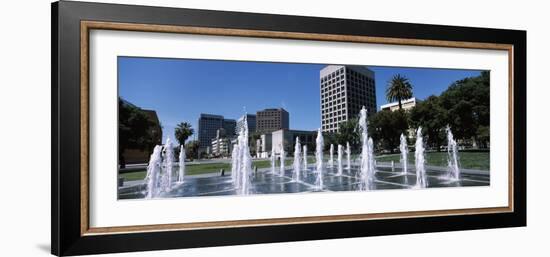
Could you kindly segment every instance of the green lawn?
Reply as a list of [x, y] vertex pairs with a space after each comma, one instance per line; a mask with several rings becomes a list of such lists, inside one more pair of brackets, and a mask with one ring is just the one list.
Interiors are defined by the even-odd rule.
[[[490, 152], [459, 152], [459, 163], [462, 168], [470, 169], [489, 170], [490, 168]], [[425, 153], [425, 157], [427, 165], [438, 166], [447, 166], [447, 152], [429, 152]], [[379, 161], [386, 162], [394, 161], [399, 163], [400, 159], [400, 154], [394, 154], [379, 157], [375, 158]], [[408, 158], [408, 163], [414, 163], [415, 159], [414, 152], [410, 152]]]
[[[459, 152], [460, 167], [470, 169], [489, 170], [490, 166], [489, 152]], [[186, 175], [195, 175], [211, 173], [216, 173], [223, 169], [228, 173], [230, 173], [231, 167], [231, 163], [210, 163], [206, 164], [191, 164], [186, 166]], [[429, 152], [425, 154], [427, 165], [438, 166], [447, 166], [447, 152]], [[144, 180], [146, 173], [146, 169], [142, 170], [120, 174], [126, 181], [139, 180]], [[394, 154], [377, 157], [377, 161], [386, 162], [392, 161], [396, 162], [400, 161], [400, 154]], [[259, 169], [268, 168], [271, 166], [270, 160], [258, 160], [253, 162], [253, 166], [255, 166]], [[293, 162], [293, 157], [287, 157], [285, 161], [285, 166], [290, 166]], [[409, 163], [414, 164], [414, 151], [409, 154]], [[311, 156], [307, 158], [310, 164], [315, 162], [315, 158]], [[324, 159], [328, 161], [329, 157], [324, 155]], [[333, 158], [336, 162], [336, 153]], [[342, 156], [345, 162], [346, 156]], [[356, 158], [355, 154], [352, 158]]]
[[[207, 164], [194, 164], [186, 165], [186, 175], [197, 175], [211, 173], [216, 173], [223, 169], [229, 174], [231, 170], [231, 163], [209, 163]], [[120, 174], [120, 177], [123, 177], [125, 181], [140, 180], [144, 180], [146, 173], [146, 169]], [[253, 166], [257, 166], [258, 169], [271, 167], [271, 163], [270, 160], [258, 160], [253, 162]], [[285, 166], [289, 166], [293, 163], [292, 159], [287, 157], [285, 160]], [[312, 157], [308, 157], [308, 163], [314, 163], [314, 158]]]

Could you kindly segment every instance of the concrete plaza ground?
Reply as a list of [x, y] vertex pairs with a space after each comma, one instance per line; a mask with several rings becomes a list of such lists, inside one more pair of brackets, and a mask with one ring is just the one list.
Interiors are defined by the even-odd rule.
[[[278, 175], [279, 168], [274, 175], [269, 168], [261, 169], [252, 174], [250, 194], [300, 193], [321, 191], [325, 192], [340, 191], [359, 191], [361, 182], [358, 177], [358, 166], [352, 165], [352, 170], [345, 170], [341, 176], [336, 175], [337, 169], [328, 167], [323, 174], [323, 189], [318, 189], [315, 184], [317, 176], [314, 171], [314, 166], [310, 165], [307, 171], [301, 171], [301, 179], [297, 181], [293, 180], [292, 168], [288, 165], [283, 176]], [[229, 171], [223, 176], [217, 173], [189, 176], [185, 177], [184, 183], [174, 185], [171, 191], [163, 193], [161, 197], [169, 198], [176, 197], [211, 196], [235, 195], [239, 193], [234, 187]], [[488, 171], [463, 169], [459, 181], [447, 180], [445, 167], [437, 167], [427, 166], [428, 188], [455, 187], [490, 186], [490, 177]], [[409, 167], [408, 175], [400, 175], [402, 169], [396, 164], [392, 172], [391, 163], [377, 163], [377, 170], [371, 190], [406, 189], [412, 189], [416, 183], [416, 177], [413, 167]], [[146, 189], [145, 182], [142, 180], [125, 182], [123, 186], [119, 188], [119, 199], [138, 199], [144, 197]]]

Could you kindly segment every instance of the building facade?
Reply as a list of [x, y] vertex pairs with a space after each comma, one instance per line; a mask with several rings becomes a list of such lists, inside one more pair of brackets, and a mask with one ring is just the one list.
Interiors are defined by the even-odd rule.
[[281, 108], [270, 108], [266, 109], [256, 112], [256, 130], [260, 133], [267, 133], [282, 129], [289, 129], [289, 113], [285, 109]]
[[135, 108], [142, 112], [153, 124], [149, 129], [149, 134], [152, 138], [151, 139], [153, 144], [151, 144], [150, 148], [142, 149], [136, 149], [132, 148], [128, 149], [124, 149], [122, 156], [126, 164], [141, 163], [147, 163], [152, 152], [153, 148], [155, 144], [162, 145], [162, 128], [156, 111], [152, 110], [142, 109], [127, 101], [121, 98], [120, 97], [121, 104]]
[[216, 157], [226, 157], [230, 155], [231, 147], [231, 142], [229, 137], [227, 136], [225, 128], [221, 128], [217, 130], [217, 134], [215, 138], [211, 140], [211, 154]]
[[338, 131], [338, 127], [340, 123], [358, 117], [360, 109], [364, 106], [367, 110], [369, 116], [376, 112], [376, 98], [375, 79], [374, 72], [363, 66], [328, 65], [320, 71], [321, 109], [321, 121], [322, 131], [333, 133]]
[[[417, 102], [416, 98], [412, 97], [414, 98], [407, 99], [402, 101], [402, 109], [406, 111], [410, 110], [411, 109], [416, 106]], [[386, 110], [395, 111], [399, 109], [399, 103], [397, 102], [393, 102], [381, 106], [380, 108], [381, 112], [382, 110]]]
[[225, 119], [224, 118], [222, 127], [223, 127], [225, 135], [229, 137], [231, 137], [235, 135], [236, 127], [236, 120], [234, 119]]
[[218, 130], [222, 128], [225, 130], [225, 133], [231, 133], [230, 137], [235, 130], [236, 125], [236, 121], [233, 119], [225, 119], [223, 115], [205, 114], [200, 114], [198, 122], [198, 132], [199, 148], [199, 152], [204, 152], [211, 147], [212, 139], [216, 138]]
[[[274, 146], [276, 155], [281, 153], [281, 149], [285, 149], [285, 151], [288, 155], [293, 153], [296, 140], [297, 136], [300, 140], [301, 145], [310, 145], [310, 151], [314, 151], [315, 142], [317, 135], [317, 131], [290, 130], [286, 129], [281, 129], [271, 133], [271, 145]], [[271, 147], [267, 147], [263, 148], [268, 151], [271, 151]]]
[[[256, 119], [257, 119], [256, 115], [252, 114], [246, 114], [246, 120], [249, 134], [256, 132]], [[237, 120], [235, 129], [234, 131], [237, 136], [243, 127], [245, 122], [245, 115], [243, 115]]]

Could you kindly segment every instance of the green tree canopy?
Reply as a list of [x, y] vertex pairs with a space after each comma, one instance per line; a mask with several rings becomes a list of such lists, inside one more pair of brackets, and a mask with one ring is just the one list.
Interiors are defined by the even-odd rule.
[[432, 95], [422, 102], [418, 102], [416, 106], [411, 110], [410, 115], [411, 125], [415, 128], [422, 127], [423, 132], [428, 146], [435, 147], [439, 152], [439, 148], [445, 139], [445, 128], [447, 124], [447, 111], [441, 106], [439, 98]]
[[398, 101], [399, 109], [402, 110], [402, 101], [410, 98], [413, 96], [412, 91], [412, 86], [408, 79], [400, 74], [395, 74], [388, 83], [386, 90], [386, 99], [390, 102]]
[[358, 118], [353, 118], [346, 121], [340, 123], [338, 127], [338, 131], [335, 135], [335, 140], [336, 144], [339, 144], [344, 146], [349, 142], [351, 149], [358, 149], [359, 144], [360, 136], [358, 128]]
[[198, 152], [200, 144], [198, 140], [192, 140], [185, 145], [186, 157], [190, 159], [197, 158], [198, 158]]
[[489, 127], [490, 123], [490, 79], [489, 72], [483, 71], [480, 76], [472, 77], [461, 80], [454, 83], [445, 91], [440, 96], [440, 103], [443, 108], [448, 111], [447, 119], [447, 123], [451, 128], [455, 137], [465, 139], [483, 140], [482, 144], [489, 141], [488, 136], [482, 136], [478, 134], [480, 127]]
[[192, 135], [194, 134], [194, 130], [189, 122], [182, 122], [178, 124], [175, 129], [175, 136], [178, 141], [180, 144], [181, 145], [185, 145], [185, 141]]
[[373, 139], [377, 145], [393, 153], [398, 146], [400, 142], [400, 137], [401, 133], [406, 134], [409, 127], [408, 120], [408, 113], [402, 110], [392, 111], [388, 110], [384, 110], [378, 112], [374, 115], [369, 118], [368, 130], [369, 134]]
[[489, 134], [490, 118], [490, 79], [489, 72], [483, 71], [479, 76], [466, 78], [455, 82], [439, 96], [430, 96], [425, 100], [417, 103], [410, 113], [411, 125], [415, 127], [421, 126], [427, 137], [427, 142], [429, 146], [438, 148], [446, 141], [444, 130], [449, 125], [456, 139], [473, 140], [483, 147], [487, 147], [490, 140]]
[[119, 139], [119, 163], [121, 168], [125, 168], [126, 163], [123, 154], [126, 149], [133, 149], [146, 150], [156, 143], [155, 140], [155, 135], [153, 135], [151, 129], [155, 125], [142, 110], [137, 107], [126, 103], [121, 99], [119, 98], [118, 104], [119, 106], [119, 123], [118, 127]]

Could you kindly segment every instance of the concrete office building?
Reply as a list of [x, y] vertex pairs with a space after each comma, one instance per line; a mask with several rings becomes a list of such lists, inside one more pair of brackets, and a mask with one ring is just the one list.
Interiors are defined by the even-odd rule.
[[[413, 98], [402, 100], [402, 110], [408, 111], [412, 109], [412, 108], [416, 106], [417, 102], [416, 98], [413, 97]], [[397, 102], [393, 102], [381, 106], [380, 108], [381, 112], [383, 110], [388, 110], [395, 111], [399, 109], [399, 103]]]
[[[156, 111], [152, 110], [143, 109], [125, 100], [126, 99], [119, 98], [121, 102], [120, 103], [125, 106], [135, 108], [144, 114], [148, 118], [152, 125], [149, 129], [149, 134], [151, 135], [153, 144], [162, 144], [162, 128]], [[151, 154], [153, 150], [153, 146], [145, 149], [137, 148], [128, 148], [123, 150], [122, 156], [125, 164], [142, 163], [147, 163]], [[119, 158], [119, 165], [121, 161]]]
[[237, 124], [235, 119], [225, 119], [223, 120], [223, 124], [222, 126], [224, 130], [224, 132], [227, 137], [231, 137], [235, 135], [236, 129]]
[[200, 114], [198, 122], [198, 130], [199, 148], [199, 152], [203, 152], [207, 151], [207, 149], [211, 147], [212, 139], [216, 138], [218, 129], [227, 128], [232, 129], [229, 131], [235, 131], [233, 124], [235, 124], [235, 120], [231, 119], [224, 119], [223, 115], [205, 114]]
[[364, 105], [367, 109], [370, 116], [376, 112], [376, 102], [375, 79], [374, 72], [363, 66], [354, 66], [328, 65], [320, 71], [321, 109], [321, 122], [323, 132], [337, 132], [339, 123], [349, 120], [358, 116], [360, 110]]
[[[317, 131], [290, 130], [286, 129], [281, 129], [271, 133], [271, 145], [275, 147], [275, 153], [280, 154], [283, 147], [289, 157], [294, 153], [294, 149], [296, 137], [299, 137], [301, 145], [310, 145], [309, 152], [313, 154], [315, 142], [317, 135]], [[271, 151], [271, 146], [265, 146], [264, 150]]]
[[257, 120], [256, 127], [257, 131], [261, 133], [267, 133], [282, 129], [289, 129], [289, 113], [285, 109], [281, 108], [268, 108], [270, 109], [265, 109], [257, 112], [256, 115]]
[[211, 154], [215, 156], [216, 157], [226, 157], [230, 155], [230, 151], [232, 150], [231, 143], [230, 139], [228, 137], [224, 128], [221, 128], [217, 130], [217, 134], [215, 138], [211, 140]]
[[[248, 129], [249, 134], [256, 132], [256, 115], [250, 114], [246, 114]], [[245, 114], [237, 120], [235, 130], [235, 134], [238, 135], [244, 125]]]

